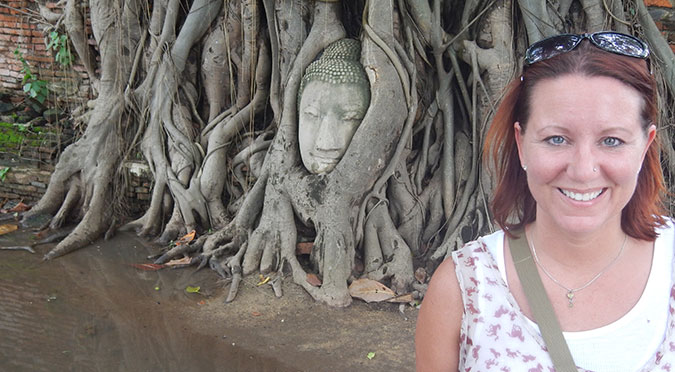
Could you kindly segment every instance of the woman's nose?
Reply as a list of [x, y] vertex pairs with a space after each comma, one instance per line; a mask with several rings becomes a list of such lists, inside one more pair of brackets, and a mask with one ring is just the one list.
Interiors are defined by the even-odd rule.
[[594, 150], [591, 145], [586, 145], [582, 144], [575, 147], [573, 156], [568, 165], [568, 173], [575, 179], [583, 181], [590, 179], [596, 176], [599, 170], [598, 169], [597, 158]]

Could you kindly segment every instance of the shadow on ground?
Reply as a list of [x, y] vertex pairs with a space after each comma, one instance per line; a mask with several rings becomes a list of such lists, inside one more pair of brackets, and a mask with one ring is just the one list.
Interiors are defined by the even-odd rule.
[[[414, 328], [417, 311], [407, 305], [401, 313], [397, 305], [354, 303], [350, 308], [334, 309], [317, 303], [287, 279], [283, 286], [285, 297], [275, 298], [270, 285], [257, 286], [258, 277], [248, 277], [242, 282], [237, 299], [231, 304], [223, 304], [227, 288], [211, 270], [196, 272], [192, 268], [172, 270], [143, 271], [130, 264], [148, 263], [147, 256], [159, 250], [130, 234], [122, 233], [110, 241], [96, 243], [89, 247], [49, 262], [42, 262], [41, 258], [53, 245], [38, 246], [36, 255], [21, 251], [0, 251], [0, 370], [17, 371], [326, 371], [410, 371], [414, 369]], [[0, 237], [0, 246], [31, 243], [30, 232], [20, 232]], [[186, 293], [186, 286], [200, 287], [200, 293]], [[366, 356], [374, 352], [372, 360]]]

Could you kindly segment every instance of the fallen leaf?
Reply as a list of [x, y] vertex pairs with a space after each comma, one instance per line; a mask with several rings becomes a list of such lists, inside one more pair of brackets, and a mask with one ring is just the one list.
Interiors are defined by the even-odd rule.
[[252, 315], [258, 317], [256, 316], [260, 316], [263, 314], [261, 313], [256, 311], [252, 311], [251, 313]]
[[311, 254], [314, 244], [313, 242], [300, 242], [302, 243], [297, 243], [296, 248], [296, 255]]
[[359, 298], [369, 303], [372, 302], [382, 302], [397, 296], [393, 291], [378, 281], [366, 278], [364, 278], [353, 281], [349, 288], [349, 292], [352, 297]]
[[417, 281], [422, 284], [426, 281], [427, 275], [427, 273], [425, 269], [421, 267], [419, 267], [414, 273], [414, 275]]
[[269, 277], [265, 277], [261, 274], [259, 274], [259, 278], [260, 280], [257, 284], [257, 286], [260, 286], [266, 284], [268, 281], [269, 283], [270, 277], [268, 276]]
[[181, 237], [174, 243], [175, 245], [176, 246], [188, 244], [190, 242], [195, 238], [196, 232], [197, 231], [193, 230], [192, 231], [185, 235]]
[[167, 266], [187, 265], [189, 265], [191, 262], [192, 258], [190, 257], [184, 257], [180, 259], [175, 259], [170, 261], [165, 264]]
[[387, 302], [398, 303], [409, 303], [414, 301], [412, 294], [413, 293], [405, 293], [407, 294], [402, 294], [386, 300]]
[[319, 279], [317, 275], [312, 273], [308, 273], [306, 277], [307, 282], [311, 285], [315, 287], [318, 287], [322, 285], [322, 283], [321, 279]]
[[165, 265], [148, 263], [143, 263], [145, 264], [130, 264], [130, 266], [131, 266], [138, 269], [146, 271], [156, 271], [161, 269], [165, 267]]
[[17, 205], [10, 209], [9, 208], [9, 212], [23, 212], [31, 209], [31, 206], [27, 205], [22, 202], [19, 202]]
[[154, 291], [158, 291], [161, 289], [159, 288], [161, 287], [157, 286], [153, 288], [156, 290]]
[[375, 352], [369, 352], [366, 357], [370, 360], [372, 360], [375, 356]]
[[191, 293], [200, 293], [200, 286], [194, 286], [196, 287], [191, 286], [187, 286], [185, 290], [186, 292]]
[[16, 225], [10, 224], [6, 224], [4, 225], [0, 225], [0, 235], [3, 235], [14, 231], [18, 229], [18, 226]]
[[206, 301], [204, 300], [202, 300], [198, 302], [198, 305], [205, 305], [206, 303]]

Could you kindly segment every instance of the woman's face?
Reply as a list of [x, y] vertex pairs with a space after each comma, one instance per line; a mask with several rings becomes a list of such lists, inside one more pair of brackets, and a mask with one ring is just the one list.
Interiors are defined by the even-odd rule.
[[644, 156], [655, 135], [655, 126], [651, 126], [645, 132], [640, 121], [643, 100], [637, 91], [615, 79], [607, 77], [590, 77], [574, 74], [541, 81], [533, 88], [529, 120], [524, 131], [519, 122], [515, 124], [515, 133], [521, 164], [526, 165], [528, 186], [537, 204], [536, 219], [568, 232], [577, 234], [597, 231], [611, 224], [620, 224], [621, 212], [633, 195]]
[[304, 165], [311, 173], [318, 174], [327, 173], [333, 170], [346, 151], [367, 110], [369, 102], [368, 88], [358, 84], [352, 83], [333, 84], [315, 80], [307, 84], [303, 91], [299, 108], [299, 144], [301, 156]]

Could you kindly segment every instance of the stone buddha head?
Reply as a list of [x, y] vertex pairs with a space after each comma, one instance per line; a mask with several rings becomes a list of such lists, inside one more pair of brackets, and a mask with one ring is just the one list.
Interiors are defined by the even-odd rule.
[[298, 114], [299, 120], [298, 137], [301, 157], [304, 165], [311, 173], [322, 174], [331, 172], [344, 155], [356, 131], [367, 111], [370, 101], [370, 85], [363, 67], [360, 63], [360, 42], [353, 39], [341, 39], [328, 46], [320, 57], [309, 65], [305, 71], [298, 94]]

